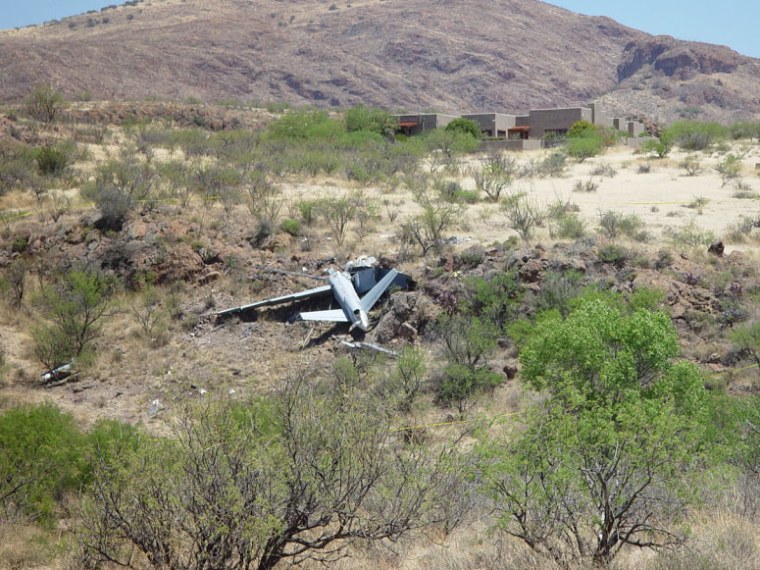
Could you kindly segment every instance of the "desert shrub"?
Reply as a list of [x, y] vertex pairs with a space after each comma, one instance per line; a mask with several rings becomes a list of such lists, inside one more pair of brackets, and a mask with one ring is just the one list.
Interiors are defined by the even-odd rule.
[[323, 217], [329, 227], [330, 231], [338, 246], [342, 246], [346, 236], [349, 226], [356, 216], [360, 205], [359, 197], [356, 193], [351, 195], [334, 195], [320, 199], [318, 208], [321, 216]]
[[40, 84], [35, 87], [32, 92], [25, 100], [25, 106], [27, 114], [34, 119], [46, 123], [52, 123], [59, 117], [63, 100], [62, 94], [50, 84]]
[[532, 237], [535, 227], [541, 225], [545, 218], [545, 213], [535, 202], [531, 200], [524, 194], [520, 193], [509, 196], [501, 201], [500, 208], [510, 228], [514, 229], [523, 240], [527, 241]]
[[8, 265], [3, 272], [0, 278], [0, 293], [9, 300], [10, 306], [17, 308], [21, 307], [24, 297], [26, 289], [26, 264], [23, 259], [17, 258]]
[[47, 321], [37, 326], [33, 331], [35, 354], [42, 364], [51, 370], [67, 362], [72, 358], [82, 356], [94, 340], [99, 337], [104, 319], [108, 316], [112, 296], [117, 285], [113, 278], [94, 271], [72, 269], [63, 275], [53, 283], [45, 284], [35, 301]]
[[603, 140], [597, 133], [574, 138], [569, 138], [565, 148], [567, 155], [576, 159], [580, 164], [587, 159], [599, 155], [603, 149]]
[[702, 215], [705, 206], [709, 203], [709, 199], [703, 196], [695, 197], [695, 198], [685, 206], [688, 208], [697, 210], [698, 215]]
[[34, 179], [34, 171], [35, 167], [34, 158], [34, 153], [25, 145], [11, 141], [0, 139], [0, 197], [11, 190], [22, 187]]
[[144, 289], [140, 298], [132, 302], [129, 310], [140, 327], [143, 338], [149, 347], [157, 347], [165, 345], [169, 339], [167, 319], [168, 311], [162, 306], [161, 292], [151, 284], [149, 279], [144, 279]]
[[203, 201], [209, 203], [218, 202], [222, 204], [225, 212], [229, 213], [233, 207], [241, 202], [242, 198], [241, 186], [243, 182], [242, 176], [235, 168], [215, 163], [198, 165], [191, 174], [190, 182], [193, 189]]
[[567, 316], [571, 308], [571, 301], [579, 294], [583, 277], [582, 273], [575, 271], [547, 271], [541, 288], [534, 301], [536, 308], [543, 311], [554, 310], [559, 311], [562, 316]]
[[632, 238], [638, 241], [646, 241], [648, 234], [643, 230], [644, 224], [640, 217], [635, 214], [624, 215], [618, 212], [608, 210], [599, 213], [599, 231], [607, 238], [613, 240], [622, 235]]
[[432, 184], [434, 189], [439, 195], [442, 200], [449, 202], [457, 202], [456, 195], [464, 189], [457, 180], [446, 179], [441, 177], [435, 177]]
[[567, 138], [581, 138], [594, 135], [597, 131], [597, 127], [591, 122], [584, 120], [579, 120], [572, 124], [567, 133]]
[[445, 129], [446, 131], [468, 135], [476, 139], [481, 139], [481, 129], [477, 122], [462, 117], [458, 117], [446, 125]]
[[82, 197], [95, 203], [101, 214], [99, 224], [101, 228], [120, 231], [129, 211], [141, 202], [149, 198], [156, 180], [156, 173], [150, 164], [140, 162], [134, 154], [125, 148], [120, 158], [116, 159], [111, 159], [97, 167], [95, 175], [95, 180], [84, 185], [80, 190]]
[[150, 565], [157, 560], [168, 568], [256, 568], [270, 570], [281, 564], [311, 561], [328, 565], [341, 556], [341, 551], [352, 542], [392, 539], [419, 528], [440, 523], [458, 524], [445, 516], [446, 496], [462, 492], [451, 469], [457, 454], [442, 450], [440, 459], [432, 456], [424, 446], [407, 445], [394, 432], [389, 415], [381, 413], [378, 400], [358, 395], [351, 385], [340, 391], [335, 386], [314, 388], [302, 381], [291, 381], [281, 395], [244, 404], [229, 403], [200, 406], [175, 422], [173, 438], [143, 438], [137, 450], [114, 454], [114, 463], [97, 458], [92, 495], [84, 506], [80, 567], [95, 567], [115, 561], [120, 566]]
[[750, 324], [744, 325], [738, 328], [731, 333], [730, 337], [735, 346], [755, 362], [757, 366], [757, 371], [760, 375], [760, 322], [756, 322]]
[[578, 180], [573, 187], [573, 192], [582, 192], [589, 193], [597, 191], [599, 187], [599, 184], [594, 182], [592, 178], [589, 178], [586, 182]]
[[448, 404], [455, 404], [460, 412], [466, 411], [469, 399], [473, 396], [486, 390], [494, 388], [504, 382], [503, 376], [487, 367], [483, 366], [474, 368], [460, 364], [452, 363], [445, 368], [440, 379], [438, 389], [438, 396], [441, 402]]
[[78, 492], [87, 480], [88, 470], [85, 455], [86, 439], [76, 426], [73, 416], [65, 414], [50, 404], [9, 408], [0, 413], [0, 519], [10, 520], [24, 518], [52, 526], [55, 522], [59, 501], [66, 492]]
[[459, 308], [462, 315], [481, 318], [495, 325], [500, 332], [516, 314], [521, 298], [521, 290], [519, 280], [515, 272], [506, 271], [487, 277], [469, 277], [463, 280], [464, 289]]
[[239, 169], [243, 175], [254, 167], [261, 158], [258, 152], [258, 148], [261, 141], [261, 132], [244, 129], [237, 129], [233, 130], [224, 130], [211, 135], [211, 143], [216, 156], [221, 163], [231, 165]]
[[580, 207], [569, 199], [566, 199], [558, 196], [555, 201], [547, 206], [547, 215], [550, 217], [554, 217], [558, 218], [569, 213], [576, 213], [580, 212]]
[[141, 152], [147, 156], [150, 153], [145, 151], [154, 147], [160, 147], [172, 149], [178, 144], [178, 139], [175, 134], [171, 129], [152, 123], [143, 123], [136, 126], [134, 134], [136, 147]]
[[397, 403], [397, 408], [403, 413], [408, 413], [412, 411], [425, 379], [427, 368], [425, 357], [421, 351], [411, 346], [406, 346], [401, 351], [389, 380], [388, 393]]
[[329, 114], [325, 111], [306, 109], [287, 111], [283, 116], [269, 125], [264, 134], [264, 140], [303, 141], [324, 141], [335, 140], [347, 131], [342, 122], [330, 118]]
[[657, 255], [654, 265], [655, 269], [660, 270], [666, 269], [672, 265], [673, 261], [673, 257], [671, 252], [667, 250], [660, 250]]
[[[628, 311], [617, 302], [599, 298], [580, 302], [564, 317], [557, 312], [545, 313], [527, 332], [521, 347], [522, 379], [545, 396], [530, 412], [523, 430], [504, 429], [502, 441], [492, 431], [482, 441], [480, 469], [499, 521], [498, 528], [562, 566], [609, 565], [627, 541], [648, 540], [651, 547], [677, 544], [684, 538], [680, 524], [697, 498], [693, 486], [702, 463], [708, 429], [709, 399], [697, 367], [677, 360], [679, 349], [677, 333], [666, 313], [641, 310]], [[661, 532], [647, 527], [653, 519]]]
[[731, 181], [739, 177], [742, 167], [741, 160], [733, 154], [728, 154], [722, 161], [715, 166], [715, 169], [721, 177], [722, 187], [724, 187]]
[[664, 231], [671, 239], [675, 245], [694, 247], [702, 245], [708, 245], [716, 240], [715, 233], [705, 230], [699, 227], [693, 219], [679, 228], [668, 228]]
[[740, 180], [735, 180], [735, 189], [732, 197], [740, 199], [754, 199], [758, 197], [758, 194], [753, 190], [752, 186]]
[[422, 255], [426, 255], [431, 249], [439, 249], [443, 244], [446, 232], [458, 224], [461, 211], [461, 205], [443, 200], [438, 192], [433, 191], [428, 180], [422, 180], [419, 187], [414, 189], [414, 201], [418, 204], [422, 211], [415, 215], [407, 218], [401, 225], [400, 236], [402, 243], [419, 246]]
[[282, 221], [280, 225], [280, 229], [285, 233], [289, 234], [296, 237], [300, 235], [302, 230], [300, 221], [296, 219], [291, 218], [287, 218]]
[[186, 129], [171, 131], [171, 137], [170, 148], [179, 147], [183, 152], [186, 158], [200, 157], [212, 155], [214, 152], [213, 144], [211, 144], [208, 132], [200, 128]]
[[424, 138], [429, 155], [429, 165], [432, 172], [444, 169], [452, 173], [459, 172], [461, 156], [465, 153], [476, 150], [479, 145], [479, 140], [470, 134], [455, 130], [439, 129], [431, 130]]
[[687, 155], [681, 162], [679, 166], [686, 171], [687, 176], [695, 176], [705, 171], [699, 159], [694, 155]]
[[485, 359], [495, 347], [498, 334], [498, 329], [492, 321], [476, 317], [443, 316], [439, 319], [437, 330], [443, 344], [447, 364], [442, 373], [437, 389], [440, 401], [447, 404], [456, 404], [460, 412], [465, 412], [470, 397], [484, 390], [495, 387], [503, 381], [503, 377], [489, 368]]
[[511, 184], [517, 170], [517, 162], [514, 158], [501, 153], [491, 153], [485, 160], [481, 169], [476, 171], [473, 175], [477, 189], [482, 192], [493, 202], [498, 202], [502, 194]]
[[680, 147], [685, 150], [692, 151], [696, 151], [705, 150], [709, 148], [715, 143], [725, 138], [727, 134], [727, 128], [719, 123], [700, 122], [692, 121], [676, 121], [666, 129], [669, 137]]
[[550, 230], [551, 236], [564, 239], [577, 239], [585, 235], [585, 222], [574, 212], [569, 212], [555, 219], [550, 225]]
[[646, 154], [652, 154], [661, 159], [666, 157], [671, 151], [674, 145], [673, 139], [666, 131], [660, 134], [659, 139], [646, 141], [639, 147], [639, 151]]
[[177, 160], [155, 162], [156, 181], [159, 189], [161, 197], [167, 197], [179, 200], [180, 206], [186, 207], [192, 194], [193, 186], [193, 166], [188, 162]]
[[741, 122], [732, 124], [729, 128], [730, 135], [734, 140], [743, 139], [756, 140], [760, 143], [760, 122]]
[[21, 253], [25, 252], [29, 244], [29, 239], [25, 236], [16, 236], [11, 243], [11, 251], [14, 253]]
[[616, 244], [608, 244], [601, 247], [598, 253], [598, 258], [601, 263], [615, 266], [619, 268], [624, 266], [629, 257], [629, 252], [624, 248]]
[[46, 176], [58, 176], [64, 173], [70, 162], [70, 157], [63, 151], [58, 148], [46, 146], [40, 148], [35, 151], [34, 156], [40, 174]]
[[617, 170], [611, 165], [607, 164], [599, 164], [591, 173], [592, 176], [603, 176], [612, 178], [617, 175]]
[[296, 205], [300, 214], [301, 220], [305, 226], [309, 226], [313, 225], [317, 218], [318, 212], [318, 201], [312, 200], [299, 200]]
[[384, 136], [392, 135], [396, 131], [397, 122], [388, 112], [382, 109], [369, 108], [359, 105], [350, 109], [345, 113], [344, 118], [345, 128], [347, 132], [364, 131], [378, 134]]
[[539, 166], [538, 171], [539, 176], [544, 177], [560, 177], [564, 172], [567, 165], [567, 154], [563, 152], [558, 151], [553, 152], [542, 161]]

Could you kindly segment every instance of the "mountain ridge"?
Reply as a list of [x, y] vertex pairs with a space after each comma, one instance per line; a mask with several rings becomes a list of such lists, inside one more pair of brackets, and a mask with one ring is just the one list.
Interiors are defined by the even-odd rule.
[[86, 93], [97, 99], [197, 99], [210, 102], [231, 99], [339, 106], [364, 104], [409, 111], [433, 110], [452, 113], [486, 111], [521, 113], [531, 108], [576, 105], [596, 99], [617, 114], [636, 114], [671, 120], [688, 108], [700, 107], [701, 118], [727, 120], [752, 117], [760, 113], [760, 86], [760, 61], [720, 46], [653, 36], [599, 16], [584, 16], [535, 0], [475, 0], [466, 4], [449, 0], [364, 0], [329, 4], [325, 2], [244, 0], [151, 0], [115, 7], [32, 28], [0, 32], [0, 101], [19, 101], [40, 81], [50, 81], [71, 98]]

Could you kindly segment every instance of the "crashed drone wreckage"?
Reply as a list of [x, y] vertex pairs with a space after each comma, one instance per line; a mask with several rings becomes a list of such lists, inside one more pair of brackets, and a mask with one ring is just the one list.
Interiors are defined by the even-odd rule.
[[[370, 326], [368, 314], [383, 294], [392, 286], [407, 289], [413, 287], [414, 283], [410, 276], [393, 269], [376, 268], [374, 258], [361, 258], [355, 262], [348, 263], [345, 271], [328, 270], [327, 280], [329, 284], [295, 293], [266, 299], [249, 304], [220, 311], [214, 314], [219, 319], [223, 319], [262, 308], [324, 296], [331, 293], [341, 308], [299, 313], [298, 320], [307, 321], [350, 322], [349, 331], [358, 328], [366, 332]], [[290, 272], [263, 269], [267, 271], [290, 274]], [[324, 278], [305, 275], [304, 276], [320, 279]]]

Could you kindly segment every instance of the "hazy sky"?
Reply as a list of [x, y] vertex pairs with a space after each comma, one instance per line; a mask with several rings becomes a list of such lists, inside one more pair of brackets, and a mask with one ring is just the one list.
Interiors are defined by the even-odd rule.
[[[654, 34], [667, 34], [682, 39], [701, 41], [726, 45], [746, 55], [760, 58], [760, 0], [547, 0], [551, 3], [573, 11], [591, 15], [606, 15], [626, 25]], [[0, 0], [0, 29], [29, 25], [80, 13], [114, 4], [121, 4], [124, 0]]]

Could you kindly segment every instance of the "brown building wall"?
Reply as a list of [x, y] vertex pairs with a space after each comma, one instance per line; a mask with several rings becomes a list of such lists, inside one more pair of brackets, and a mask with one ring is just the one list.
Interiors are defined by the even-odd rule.
[[627, 125], [627, 129], [629, 137], [639, 137], [645, 130], [644, 126], [641, 122], [635, 121], [630, 121]]
[[[455, 116], [442, 114], [428, 113], [424, 114], [407, 114], [394, 116], [398, 121], [401, 126], [400, 130], [405, 133], [411, 136], [424, 134], [437, 128], [443, 128], [456, 118]], [[404, 126], [404, 124], [410, 124], [414, 122], [414, 126]]]
[[531, 110], [529, 116], [530, 134], [530, 138], [545, 138], [547, 132], [553, 132], [561, 134], [569, 130], [572, 124], [580, 120], [585, 120], [591, 122], [593, 118], [591, 109], [579, 107], [575, 108], [565, 108], [553, 109]]
[[482, 113], [478, 114], [466, 114], [461, 117], [474, 121], [479, 124], [481, 130], [485, 136], [501, 138], [507, 138], [508, 129], [515, 126], [516, 118], [514, 115], [510, 115], [494, 113]]

